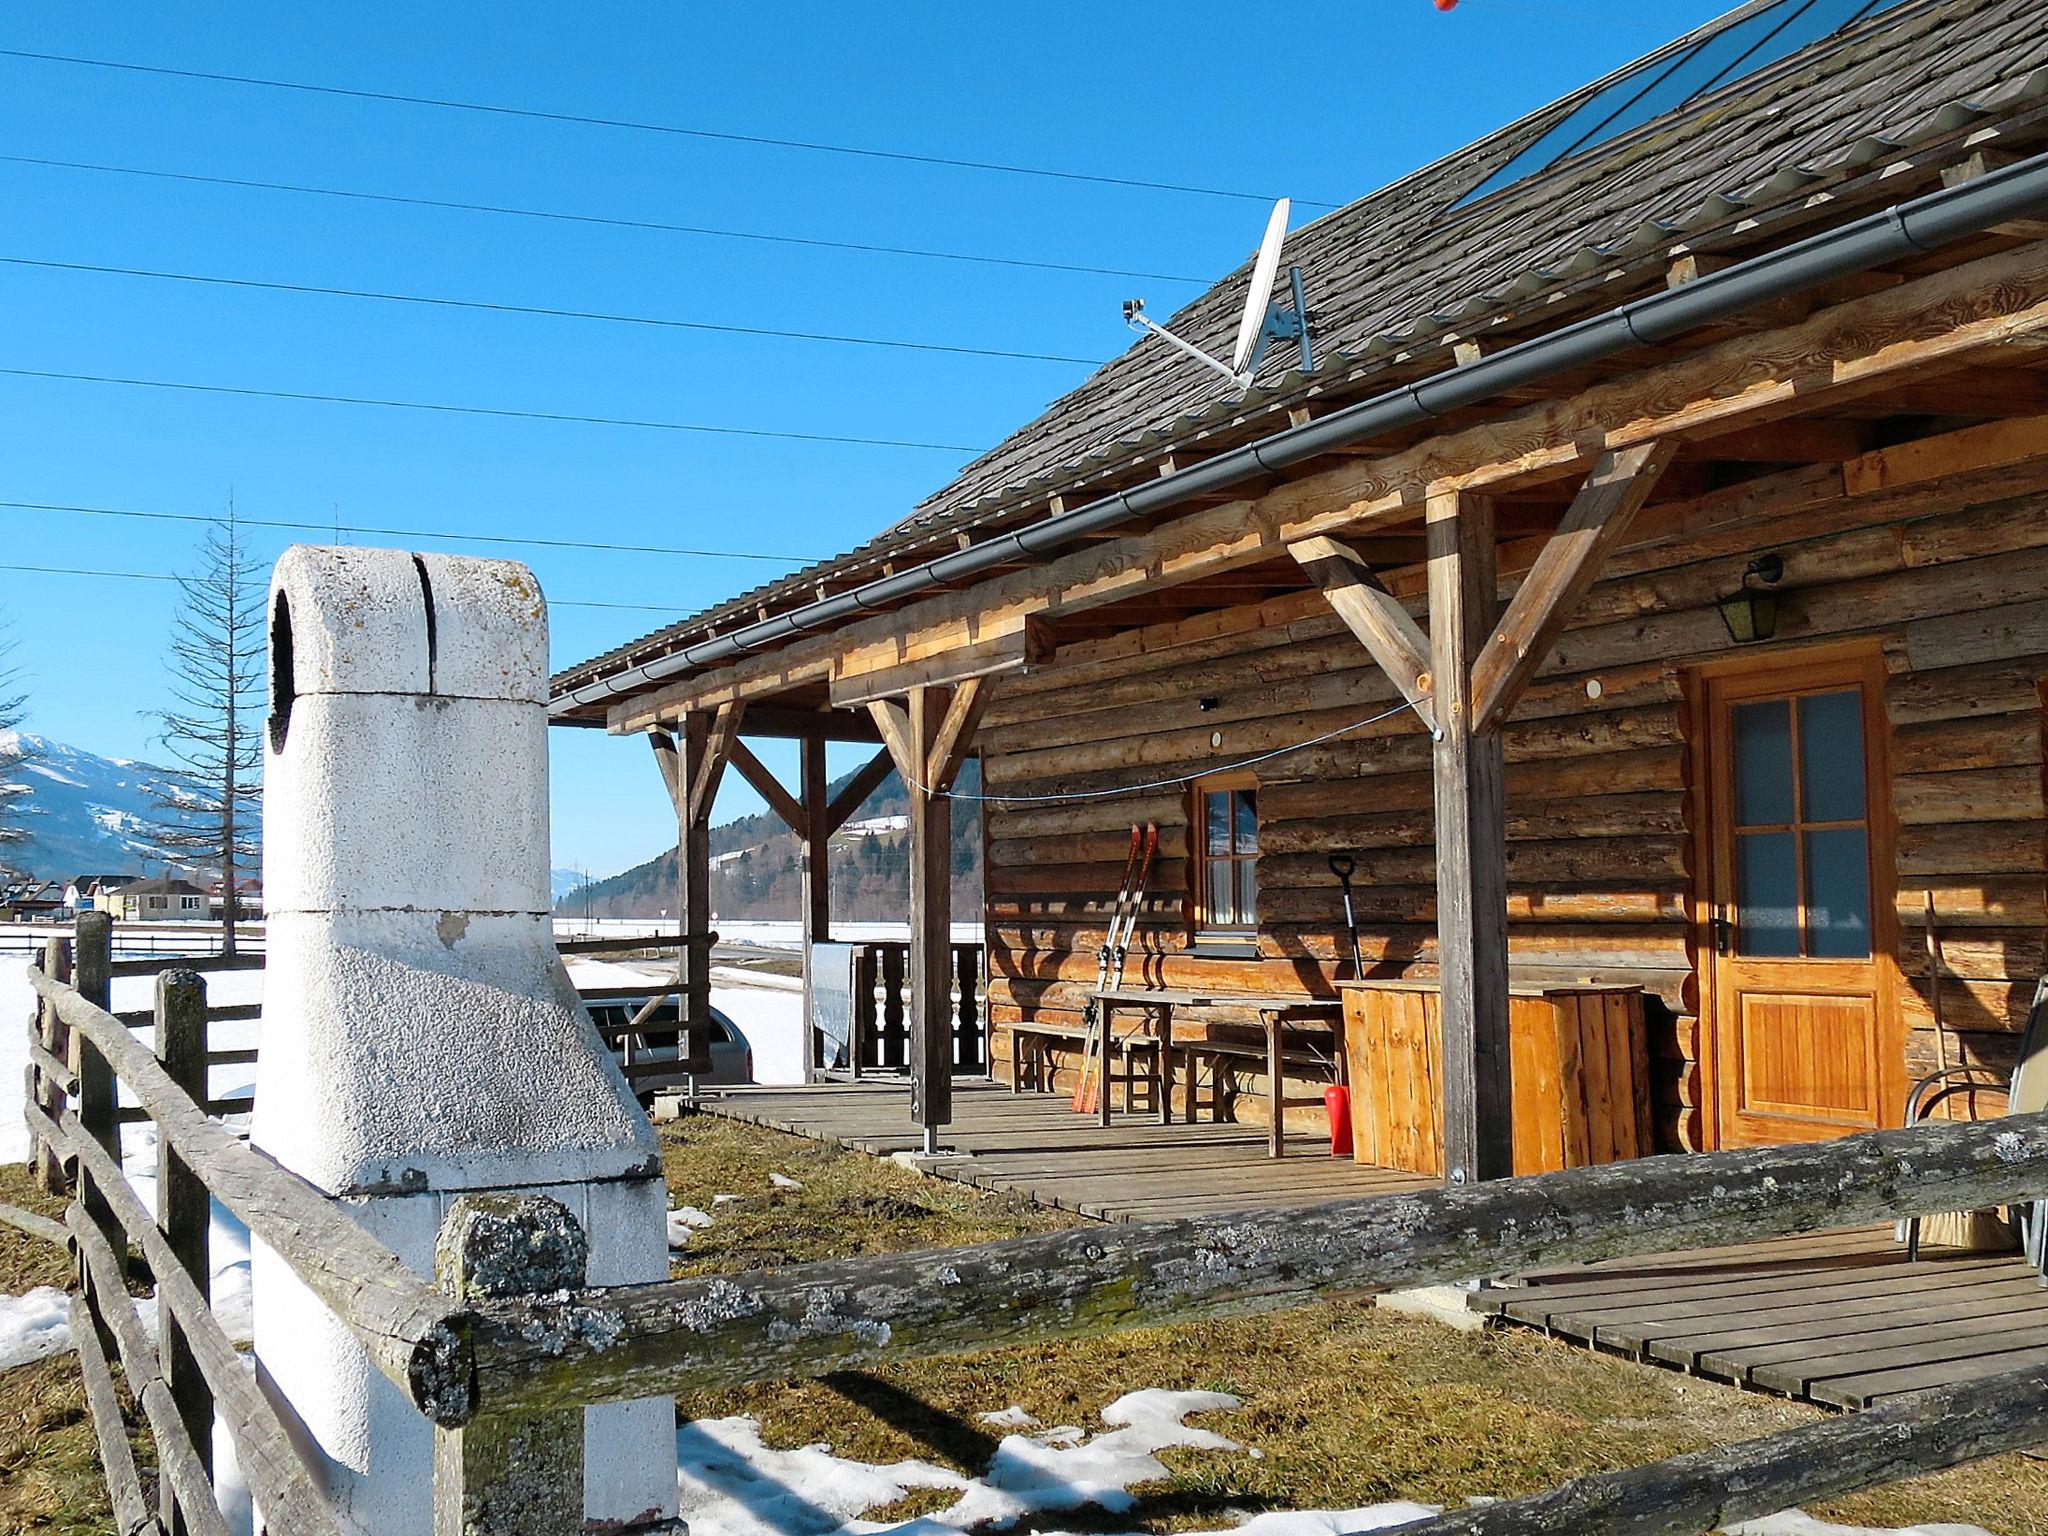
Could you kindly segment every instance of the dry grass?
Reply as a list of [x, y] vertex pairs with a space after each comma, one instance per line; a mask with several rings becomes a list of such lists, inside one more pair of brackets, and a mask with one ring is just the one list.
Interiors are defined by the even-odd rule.
[[[1044, 1422], [1100, 1427], [1099, 1410], [1122, 1392], [1148, 1387], [1217, 1389], [1240, 1397], [1245, 1409], [1209, 1421], [1264, 1459], [1167, 1450], [1172, 1478], [1144, 1490], [1136, 1510], [1112, 1519], [1079, 1511], [1059, 1521], [1071, 1529], [1169, 1531], [1230, 1526], [1236, 1513], [1269, 1508], [1344, 1508], [1398, 1497], [1441, 1503], [1535, 1491], [1574, 1476], [1758, 1435], [1819, 1418], [1816, 1410], [1590, 1354], [1519, 1330], [1472, 1336], [1343, 1301], [1264, 1318], [1177, 1327], [902, 1365], [811, 1382], [752, 1387], [683, 1401], [682, 1412], [699, 1417], [755, 1413], [773, 1445], [829, 1442], [840, 1454], [878, 1462], [916, 1456], [974, 1474], [986, 1468], [997, 1437], [975, 1414], [1017, 1402]], [[834, 1256], [976, 1242], [1072, 1225], [1075, 1218], [922, 1176], [891, 1163], [706, 1116], [663, 1130], [672, 1199], [715, 1212], [717, 1224], [695, 1235], [677, 1273], [728, 1273]], [[0, 1399], [0, 1531], [90, 1533], [111, 1523], [73, 1362], [64, 1358], [6, 1371]], [[1965, 1520], [2011, 1536], [2048, 1536], [2048, 1465], [2005, 1458], [1814, 1507], [1836, 1519], [1880, 1526]], [[0, 1228], [0, 1293], [66, 1282], [69, 1265], [56, 1250]], [[0, 1200], [56, 1215], [19, 1168], [0, 1169]], [[923, 1493], [883, 1513], [906, 1518], [949, 1501]], [[772, 1188], [771, 1171], [799, 1180], [800, 1191]]]
[[[1146, 1490], [1134, 1512], [1114, 1517], [1060, 1516], [1063, 1528], [1166, 1531], [1230, 1526], [1234, 1512], [1276, 1508], [1345, 1508], [1397, 1498], [1456, 1505], [1473, 1496], [1534, 1492], [1573, 1477], [1752, 1437], [1821, 1418], [1819, 1410], [1593, 1354], [1519, 1329], [1472, 1335], [1343, 1301], [1262, 1318], [1184, 1326], [928, 1361], [804, 1383], [765, 1385], [684, 1400], [680, 1410], [697, 1418], [752, 1412], [778, 1447], [826, 1441], [840, 1454], [879, 1463], [914, 1456], [975, 1474], [985, 1469], [997, 1438], [975, 1415], [1016, 1403], [1044, 1422], [1100, 1428], [1099, 1410], [1121, 1393], [1146, 1387], [1219, 1389], [1241, 1398], [1245, 1409], [1207, 1422], [1264, 1454], [1260, 1459], [1181, 1451], [1163, 1453], [1175, 1476]], [[891, 1163], [739, 1124], [699, 1117], [666, 1128], [667, 1168], [676, 1201], [715, 1210], [719, 1224], [693, 1237], [684, 1273], [714, 1273], [835, 1255], [973, 1241], [1070, 1224], [1072, 1219], [919, 1175]], [[2008, 1457], [1813, 1507], [1838, 1520], [1885, 1526], [1937, 1521], [1969, 1521], [2012, 1536], [2048, 1536], [2048, 1465]], [[771, 1168], [804, 1181], [802, 1191], [767, 1192]], [[946, 1500], [922, 1493], [888, 1515], [923, 1513]], [[746, 1193], [743, 1204], [709, 1205], [716, 1192]]]
[[[68, 1355], [0, 1372], [0, 1531], [92, 1536], [111, 1530], [113, 1516], [98, 1466], [95, 1445], [74, 1358]], [[69, 1287], [72, 1267], [63, 1250], [0, 1225], [0, 1294], [19, 1295], [38, 1285]], [[0, 1165], [0, 1201], [55, 1218], [61, 1217], [64, 1205], [39, 1193], [21, 1165]], [[138, 1440], [138, 1460], [149, 1461], [146, 1440]]]

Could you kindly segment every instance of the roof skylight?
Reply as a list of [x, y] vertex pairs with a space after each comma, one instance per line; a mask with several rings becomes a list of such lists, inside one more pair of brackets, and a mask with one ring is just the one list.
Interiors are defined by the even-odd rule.
[[1629, 131], [1658, 116], [1780, 60], [1826, 36], [1904, 2], [1900, 0], [1778, 0], [1675, 52], [1647, 60], [1597, 91], [1460, 200], [1461, 207]]

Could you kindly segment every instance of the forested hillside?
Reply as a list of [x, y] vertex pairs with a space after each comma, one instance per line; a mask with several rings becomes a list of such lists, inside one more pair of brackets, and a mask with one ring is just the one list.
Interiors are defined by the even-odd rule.
[[[765, 812], [712, 827], [711, 909], [723, 919], [797, 919], [801, 912], [801, 844], [772, 813]], [[900, 781], [893, 773], [868, 799], [831, 846], [832, 914], [844, 921], [901, 919], [908, 910], [909, 839], [902, 828], [862, 830], [859, 825], [905, 815], [908, 801]], [[557, 910], [566, 915], [602, 917], [654, 917], [677, 910], [676, 850], [673, 846], [655, 858], [612, 877], [588, 885], [559, 901]], [[979, 911], [981, 900], [981, 821], [978, 802], [957, 800], [953, 804], [954, 911], [965, 916]], [[958, 790], [971, 794], [979, 789], [978, 763], [970, 759], [960, 775]], [[835, 794], [852, 778], [851, 773], [831, 783]]]

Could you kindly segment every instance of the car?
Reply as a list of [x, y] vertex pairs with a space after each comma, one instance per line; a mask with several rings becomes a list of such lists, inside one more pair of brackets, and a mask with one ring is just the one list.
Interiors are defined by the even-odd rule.
[[[630, 1062], [637, 1070], [628, 1073], [637, 1096], [647, 1102], [657, 1089], [686, 1085], [691, 1075], [680, 1068], [667, 1072], [656, 1070], [661, 1064], [677, 1062], [680, 1054], [675, 1029], [680, 1017], [676, 1000], [665, 997], [630, 1038]], [[719, 1008], [710, 1011], [708, 1052], [710, 1069], [693, 1074], [698, 1087], [743, 1085], [753, 1082], [753, 1051], [743, 1032]], [[649, 993], [638, 997], [610, 995], [586, 1005], [600, 1033], [625, 1065], [629, 1056], [621, 1047], [619, 1034], [659, 994]]]

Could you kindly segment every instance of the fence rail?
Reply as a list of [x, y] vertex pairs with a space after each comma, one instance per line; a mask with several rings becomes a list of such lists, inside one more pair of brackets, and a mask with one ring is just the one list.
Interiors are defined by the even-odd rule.
[[[1530, 1266], [1686, 1249], [2037, 1198], [2048, 1189], [2048, 1114], [1875, 1132], [1819, 1144], [1645, 1160], [1452, 1189], [1344, 1201], [1311, 1209], [1072, 1230], [970, 1248], [809, 1264], [770, 1274], [504, 1296], [464, 1278], [492, 1270], [491, 1243], [559, 1242], [567, 1266], [580, 1239], [562, 1208], [536, 1195], [456, 1201], [441, 1249], [467, 1256], [436, 1282], [409, 1270], [316, 1189], [235, 1137], [204, 1111], [205, 979], [180, 967], [158, 977], [153, 1053], [107, 1007], [109, 953], [106, 929], [82, 924], [75, 955], [58, 942], [30, 974], [39, 1002], [27, 1111], [39, 1163], [76, 1194], [64, 1224], [80, 1266], [79, 1357], [113, 1502], [126, 1529], [216, 1532], [206, 1428], [217, 1416], [274, 1531], [333, 1530], [314, 1472], [209, 1310], [204, 1242], [209, 1198], [231, 1210], [337, 1314], [436, 1432], [436, 1516], [475, 1536], [579, 1530], [580, 1459], [566, 1454], [546, 1465], [558, 1488], [535, 1490], [535, 1466], [502, 1448], [572, 1439], [573, 1414], [588, 1405], [824, 1373], [899, 1359], [1283, 1308], [1329, 1294], [1494, 1276]], [[1971, 1382], [1843, 1419], [1572, 1484], [1412, 1528], [1422, 1535], [1578, 1532], [1591, 1536], [1674, 1536], [2048, 1439], [2048, 1370], [2031, 1369]], [[147, 1211], [121, 1172], [118, 1142], [122, 1091], [159, 1129], [158, 1210]], [[111, 1380], [115, 1360], [157, 1438], [163, 1500], [154, 1516], [143, 1507]], [[152, 1343], [124, 1286], [131, 1245], [156, 1276], [163, 1325]], [[475, 1513], [513, 1507], [517, 1524]]]

